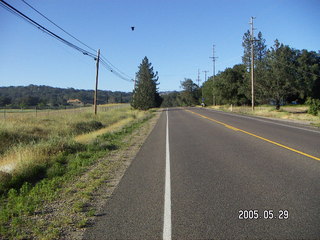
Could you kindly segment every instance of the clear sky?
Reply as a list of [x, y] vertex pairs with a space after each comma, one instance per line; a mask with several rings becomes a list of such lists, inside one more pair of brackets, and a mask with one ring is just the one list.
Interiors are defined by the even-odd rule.
[[[212, 76], [212, 45], [216, 44], [216, 73], [241, 62], [242, 51], [242, 36], [249, 28], [250, 16], [256, 17], [254, 24], [256, 33], [261, 31], [269, 48], [276, 38], [283, 43], [297, 49], [320, 50], [320, 0], [191, 0], [25, 0], [30, 4], [57, 24], [88, 45], [96, 49], [100, 48], [102, 53], [112, 64], [133, 78], [142, 59], [147, 55], [155, 70], [159, 72], [159, 91], [180, 90], [180, 82], [186, 78], [196, 80], [198, 68], [201, 72], [201, 81], [205, 80], [203, 70], [209, 70], [208, 76]], [[67, 88], [71, 87], [79, 89], [93, 89], [95, 82], [95, 61], [45, 34], [0, 6], [0, 86], [16, 86], [33, 84]], [[99, 76], [99, 90], [131, 91], [134, 84], [120, 79], [102, 67]], [[31, 9], [20, 0], [5, 0], [30, 17], [71, 42], [80, 45]], [[131, 31], [131, 26], [135, 26], [135, 31]]]

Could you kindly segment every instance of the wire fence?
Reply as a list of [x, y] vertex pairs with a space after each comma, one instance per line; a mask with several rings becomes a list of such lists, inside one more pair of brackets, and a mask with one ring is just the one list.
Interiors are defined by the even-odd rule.
[[[0, 121], [4, 121], [9, 120], [13, 118], [22, 118], [26, 117], [33, 118], [47, 118], [55, 116], [63, 116], [71, 114], [86, 113], [90, 113], [94, 114], [94, 107], [92, 106], [85, 106], [83, 107], [67, 107], [63, 109], [43, 108], [36, 108], [38, 107], [25, 109], [26, 108], [16, 109], [4, 108], [0, 108]], [[99, 113], [100, 112], [105, 112], [112, 109], [117, 109], [130, 106], [128, 105], [130, 104], [110, 104], [106, 105], [98, 105], [98, 115]]]

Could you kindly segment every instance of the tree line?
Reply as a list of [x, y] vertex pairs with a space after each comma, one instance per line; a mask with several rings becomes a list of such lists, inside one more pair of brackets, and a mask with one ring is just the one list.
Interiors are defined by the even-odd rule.
[[[295, 103], [303, 104], [309, 99], [320, 99], [320, 51], [297, 50], [275, 40], [273, 46], [267, 48], [266, 43], [260, 31], [254, 41], [254, 58], [255, 86], [255, 104], [274, 104], [278, 110], [282, 104]], [[226, 69], [220, 72], [214, 77], [214, 82], [212, 76], [201, 86], [196, 85], [191, 79], [186, 79], [181, 82], [182, 92], [173, 92], [164, 96], [163, 106], [179, 106], [200, 104], [203, 98], [205, 105], [222, 104], [247, 105], [251, 104], [251, 81], [250, 76], [251, 54], [251, 45], [250, 32], [248, 31], [244, 33], [242, 45], [244, 49], [244, 53], [242, 57], [242, 63]]]
[[[58, 88], [46, 86], [28, 85], [30, 86], [20, 86], [0, 87], [0, 107], [17, 108], [39, 107], [40, 108], [54, 107], [54, 108], [68, 105], [68, 100], [73, 99], [79, 99], [84, 105], [93, 103], [94, 90], [82, 90], [71, 88], [63, 89], [65, 88]], [[114, 91], [116, 92], [99, 90], [98, 93], [98, 104], [115, 103], [129, 103], [132, 97], [132, 93]]]

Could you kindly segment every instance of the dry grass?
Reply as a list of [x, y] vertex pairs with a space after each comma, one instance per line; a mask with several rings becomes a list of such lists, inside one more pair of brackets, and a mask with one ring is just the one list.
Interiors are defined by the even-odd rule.
[[308, 107], [304, 105], [284, 106], [279, 110], [276, 110], [275, 107], [263, 105], [264, 106], [256, 106], [253, 112], [250, 106], [239, 106], [223, 105], [221, 106], [210, 106], [210, 108], [243, 114], [258, 116], [271, 118], [275, 118], [287, 120], [298, 121], [308, 124], [316, 125], [320, 126], [320, 116], [314, 116], [307, 113]]
[[0, 171], [11, 172], [15, 169], [19, 169], [24, 168], [28, 165], [36, 163], [36, 165], [49, 161], [50, 157], [62, 151], [76, 140], [82, 143], [88, 143], [96, 137], [104, 133], [117, 130], [133, 121], [133, 120], [142, 118], [146, 113], [132, 110], [128, 104], [118, 105], [109, 105], [99, 106], [98, 113], [96, 116], [92, 113], [92, 108], [86, 108], [70, 110], [62, 110], [52, 111], [48, 116], [44, 113], [35, 115], [29, 112], [24, 113], [20, 112], [7, 115], [5, 120], [0, 120]]
[[80, 143], [87, 144], [91, 142], [98, 136], [106, 133], [110, 133], [118, 131], [122, 128], [127, 125], [131, 122], [137, 119], [137, 120], [141, 119], [146, 115], [142, 112], [136, 111], [132, 111], [132, 116], [125, 119], [119, 121], [109, 126], [86, 134], [82, 134], [75, 137], [75, 141], [79, 142]]

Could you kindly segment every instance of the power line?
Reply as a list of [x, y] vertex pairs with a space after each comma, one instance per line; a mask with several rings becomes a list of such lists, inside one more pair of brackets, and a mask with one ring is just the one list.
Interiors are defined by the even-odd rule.
[[105, 61], [120, 73], [123, 75], [124, 75], [129, 78], [132, 79], [132, 77], [123, 72], [118, 68], [115, 66], [109, 61], [101, 54], [101, 58]]
[[5, 8], [7, 10], [15, 15], [17, 15], [27, 22], [52, 37], [73, 48], [78, 51], [83, 53], [83, 54], [91, 57], [95, 59], [96, 59], [96, 54], [90, 52], [70, 42], [56, 34], [51, 31], [37, 22], [27, 16], [9, 4], [2, 0], [0, 0], [1, 6]]
[[32, 6], [24, 0], [20, 0], [36, 12], [47, 20], [55, 26], [71, 37], [77, 41], [91, 50], [95, 52], [96, 52], [96, 50], [86, 44], [65, 30], [61, 27], [59, 26], [47, 17]]
[[[51, 31], [34, 20], [24, 14], [9, 4], [2, 0], [0, 0], [0, 3], [3, 8], [7, 10], [11, 13], [21, 18], [28, 23], [32, 25], [40, 30], [45, 33], [71, 47], [81, 52], [85, 55], [87, 55], [91, 57], [96, 60], [97, 60], [96, 54], [90, 52], [70, 42], [56, 34]], [[104, 67], [118, 77], [126, 81], [131, 82], [133, 81], [131, 77], [123, 72], [115, 66], [103, 56], [102, 55], [99, 59], [99, 60]], [[43, 14], [29, 4], [24, 0], [20, 0], [23, 2], [43, 17], [71, 37], [80, 43], [88, 48], [93, 51], [97, 51], [91, 47], [72, 35], [52, 21]]]
[[129, 77], [129, 78], [126, 77], [122, 74], [110, 66], [104, 59], [100, 58], [100, 61], [101, 63], [104, 67], [115, 75], [123, 80], [127, 81], [128, 82], [133, 82], [134, 80]]

